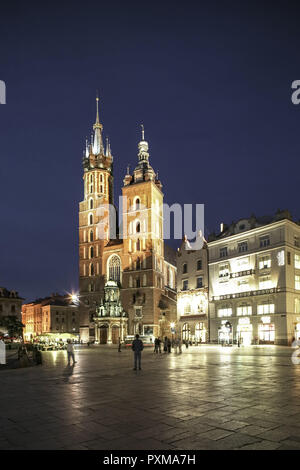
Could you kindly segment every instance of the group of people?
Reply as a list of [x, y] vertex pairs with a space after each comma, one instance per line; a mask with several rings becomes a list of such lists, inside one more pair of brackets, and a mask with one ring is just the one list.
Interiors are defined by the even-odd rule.
[[171, 353], [171, 348], [175, 349], [176, 354], [179, 352], [180, 355], [182, 352], [182, 344], [180, 338], [173, 338], [172, 340], [166, 336], [165, 337], [163, 341], [159, 338], [160, 337], [155, 338], [154, 345], [154, 353], [158, 354], [162, 352], [161, 350], [162, 344], [163, 342], [163, 349], [164, 353]]

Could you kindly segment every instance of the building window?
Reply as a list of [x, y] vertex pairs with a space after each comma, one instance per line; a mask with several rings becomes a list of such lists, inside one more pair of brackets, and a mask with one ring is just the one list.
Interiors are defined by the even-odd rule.
[[273, 314], [275, 310], [274, 308], [274, 304], [265, 303], [261, 303], [263, 304], [258, 305], [257, 312], [259, 315], [268, 314]]
[[300, 290], [300, 275], [295, 275], [295, 288], [296, 290]]
[[295, 264], [295, 268], [298, 269], [300, 269], [300, 256], [299, 254], [295, 254], [294, 260]]
[[93, 209], [93, 199], [90, 199], [90, 209]]
[[147, 286], [147, 277], [145, 273], [143, 276], [143, 286]]
[[140, 239], [138, 239], [136, 243], [136, 251], [140, 251]]
[[184, 263], [182, 267], [182, 273], [185, 274], [187, 273], [187, 267], [188, 269], [187, 263]]
[[300, 245], [299, 240], [299, 236], [295, 235], [294, 238], [294, 246], [299, 247]]
[[289, 252], [287, 252], [287, 261], [288, 265], [291, 265], [291, 253]]
[[182, 290], [188, 290], [188, 280], [184, 280], [182, 284], [183, 288], [182, 286]]
[[135, 203], [135, 209], [136, 211], [140, 210], [140, 199], [138, 198], [136, 198]]
[[189, 302], [185, 304], [184, 309], [184, 314], [190, 314], [191, 312], [191, 305]]
[[136, 278], [136, 288], [140, 288], [140, 278]]
[[92, 225], [93, 223], [93, 216], [91, 213], [89, 216], [89, 225]]
[[197, 260], [197, 270], [202, 270], [202, 260], [200, 259], [201, 260]]
[[11, 305], [11, 313], [15, 313], [16, 311], [15, 305]]
[[139, 270], [141, 269], [141, 264], [139, 256], [136, 261], [136, 269]]
[[262, 236], [264, 237], [260, 237], [260, 246], [261, 248], [266, 247], [270, 245], [270, 237], [268, 236]]
[[243, 304], [237, 308], [237, 315], [240, 316], [247, 316], [252, 314], [252, 307], [251, 305]]
[[137, 222], [136, 225], [136, 233], [140, 233], [141, 229], [140, 222]]
[[90, 235], [89, 240], [91, 242], [93, 242], [93, 237], [94, 239], [93, 234], [93, 230], [91, 230], [89, 234]]
[[228, 256], [228, 252], [227, 247], [222, 247], [220, 250], [220, 255], [221, 259], [222, 257], [226, 257]]
[[261, 276], [259, 280], [259, 289], [267, 289], [272, 287], [271, 277], [269, 276]]
[[113, 256], [109, 258], [108, 265], [108, 274], [109, 280], [113, 280], [117, 282], [120, 282], [121, 262], [120, 259], [117, 255], [113, 255]]
[[94, 249], [92, 246], [90, 249], [90, 258], [93, 258], [94, 256]]
[[294, 311], [297, 315], [298, 314], [300, 313], [300, 300], [299, 298], [295, 298], [295, 306]]
[[230, 307], [226, 307], [224, 308], [218, 309], [218, 317], [228, 317], [232, 315], [232, 308]]
[[203, 278], [201, 277], [197, 277], [197, 288], [202, 288], [203, 286]]
[[219, 270], [219, 277], [221, 278], [230, 276], [229, 275], [229, 265], [227, 264], [223, 265], [220, 265]]
[[90, 275], [93, 276], [94, 274], [94, 266], [92, 263], [90, 266]]
[[248, 279], [242, 279], [238, 281], [238, 291], [241, 292], [245, 292], [249, 290], [249, 283]]
[[271, 267], [271, 260], [270, 256], [264, 256], [259, 259], [259, 269], [266, 269]]
[[248, 245], [247, 241], [245, 241], [238, 244], [238, 252], [244, 252], [248, 251]]

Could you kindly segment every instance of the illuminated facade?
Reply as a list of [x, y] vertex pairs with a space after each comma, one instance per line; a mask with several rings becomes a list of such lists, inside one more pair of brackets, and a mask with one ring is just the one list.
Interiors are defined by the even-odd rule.
[[[144, 129], [142, 133], [142, 139], [138, 145], [138, 162], [132, 174], [127, 169], [122, 190], [123, 202], [123, 210], [121, 234], [113, 226], [109, 217], [104, 218], [107, 204], [113, 205], [113, 159], [109, 143], [103, 144], [102, 132], [103, 128], [99, 120], [98, 99], [96, 121], [93, 127], [94, 132], [90, 144], [86, 143], [83, 161], [84, 200], [79, 205], [79, 276], [81, 314], [80, 325], [80, 336], [83, 341], [94, 341], [116, 343], [127, 334], [139, 333], [156, 336], [164, 333], [166, 326], [170, 332], [170, 323], [176, 319], [176, 267], [165, 257], [165, 244], [163, 238], [163, 215], [162, 208], [163, 200], [162, 185], [149, 162], [148, 144], [144, 138]], [[120, 290], [119, 295], [121, 305], [129, 321], [124, 322], [123, 317], [106, 315], [106, 322], [99, 318], [99, 310], [105, 299], [105, 286], [108, 281], [115, 281]]]
[[209, 342], [208, 307], [208, 281], [207, 258], [208, 252], [206, 242], [201, 250], [191, 250], [188, 245], [189, 241], [184, 240], [177, 252], [177, 315], [178, 319], [177, 326], [177, 330], [183, 340], [187, 340], [197, 343]]
[[52, 296], [37, 300], [31, 303], [23, 304], [22, 309], [22, 322], [25, 327], [23, 331], [24, 339], [29, 341], [39, 336], [46, 336], [59, 339], [64, 334], [78, 336], [79, 332], [79, 312], [78, 308], [73, 302], [70, 296], [64, 296], [57, 294], [52, 294]]
[[210, 237], [208, 245], [209, 255], [209, 287], [211, 338], [212, 342], [239, 342], [244, 345], [255, 344], [291, 344], [293, 338], [300, 338], [300, 225], [292, 221], [290, 214], [286, 211], [278, 211], [275, 217], [270, 217], [243, 219], [227, 227], [221, 226], [221, 233]]

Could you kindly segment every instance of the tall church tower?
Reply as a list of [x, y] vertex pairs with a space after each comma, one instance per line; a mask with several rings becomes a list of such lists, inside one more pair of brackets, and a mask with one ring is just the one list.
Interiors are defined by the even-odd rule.
[[84, 199], [79, 205], [79, 284], [81, 307], [80, 336], [83, 341], [88, 341], [90, 337], [89, 331], [92, 326], [93, 329], [93, 316], [96, 307], [100, 302], [102, 295], [104, 286], [103, 257], [103, 249], [110, 237], [110, 230], [109, 223], [102, 223], [103, 217], [100, 208], [108, 204], [113, 204], [113, 160], [108, 139], [106, 142], [106, 148], [104, 148], [102, 132], [103, 127], [99, 120], [99, 99], [97, 96], [96, 101], [96, 121], [93, 127], [93, 133], [91, 137], [91, 142], [86, 141], [86, 148], [84, 153], [83, 162], [84, 176], [83, 174], [84, 190]]
[[163, 199], [162, 186], [149, 162], [149, 147], [144, 137], [144, 129], [142, 125], [142, 139], [138, 145], [138, 164], [131, 175], [128, 170], [124, 180], [124, 185], [122, 189], [123, 201], [123, 233], [124, 255], [128, 257], [128, 269], [123, 271], [122, 289], [121, 294], [122, 304], [127, 306], [127, 311], [129, 315], [129, 328], [130, 334], [136, 333], [158, 335], [160, 311], [159, 305], [161, 297], [164, 292], [164, 253], [163, 230], [163, 216], [162, 209]]

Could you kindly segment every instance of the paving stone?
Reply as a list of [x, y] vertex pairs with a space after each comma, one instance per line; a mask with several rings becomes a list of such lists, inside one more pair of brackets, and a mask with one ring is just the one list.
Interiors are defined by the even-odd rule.
[[150, 351], [143, 351], [143, 371], [135, 375], [132, 370], [132, 351], [125, 350], [118, 356], [114, 347], [106, 346], [95, 346], [80, 349], [76, 354], [78, 362], [71, 375], [67, 374], [65, 353], [56, 352], [56, 361], [52, 352], [44, 353], [44, 366], [12, 370], [1, 370], [0, 411], [0, 449], [101, 449], [110, 450], [211, 449], [246, 449], [300, 449], [300, 387], [294, 377], [300, 370], [291, 364], [289, 347], [256, 347], [232, 348], [225, 361], [220, 361], [220, 354], [225, 355], [220, 346], [203, 346], [185, 349], [182, 355], [173, 354], [158, 358]]

